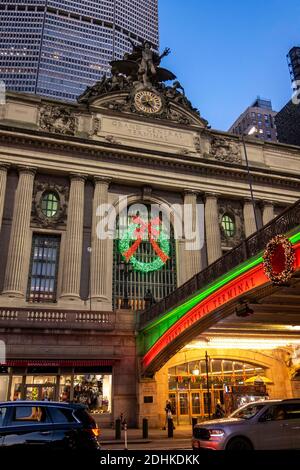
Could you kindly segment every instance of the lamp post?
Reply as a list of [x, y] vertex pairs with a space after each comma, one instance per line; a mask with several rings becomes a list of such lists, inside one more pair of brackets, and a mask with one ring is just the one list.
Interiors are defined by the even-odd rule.
[[128, 278], [130, 274], [132, 271], [132, 266], [129, 264], [121, 261], [120, 266], [120, 271], [123, 272], [124, 278], [124, 285], [123, 298], [121, 304], [121, 309], [130, 309], [128, 291]]
[[208, 412], [209, 420], [211, 417], [211, 399], [209, 381], [209, 357], [207, 351], [206, 350], [205, 354], [206, 376], [207, 393], [208, 397]]
[[244, 152], [246, 164], [248, 179], [250, 191], [251, 200], [252, 202], [255, 220], [256, 228], [257, 232], [259, 229], [259, 225], [257, 217], [255, 199], [254, 201], [253, 186], [253, 182], [252, 175], [250, 171], [248, 157], [245, 140], [245, 136], [243, 132], [242, 134], [242, 139]]

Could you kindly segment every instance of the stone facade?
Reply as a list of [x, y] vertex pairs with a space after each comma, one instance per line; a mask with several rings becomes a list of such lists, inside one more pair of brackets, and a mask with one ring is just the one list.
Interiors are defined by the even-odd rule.
[[[151, 425], [161, 425], [159, 418], [167, 392], [166, 376], [167, 364], [153, 379], [140, 379], [135, 346], [135, 313], [131, 310], [113, 310], [112, 268], [113, 264], [113, 239], [100, 240], [95, 237], [95, 228], [98, 222], [96, 210], [100, 203], [110, 203], [118, 210], [120, 198], [127, 197], [130, 203], [142, 201], [149, 203], [162, 202], [166, 205], [190, 203], [192, 207], [192, 225], [195, 229], [195, 211], [198, 203], [203, 209], [204, 245], [195, 250], [190, 249], [188, 242], [183, 236], [175, 242], [177, 277], [177, 287], [222, 255], [222, 249], [229, 248], [255, 230], [253, 223], [253, 208], [249, 201], [249, 184], [242, 143], [240, 137], [208, 129], [203, 119], [177, 104], [178, 111], [189, 117], [190, 122], [164, 118], [156, 119], [126, 110], [111, 109], [103, 98], [94, 100], [92, 104], [63, 105], [50, 100], [10, 93], [0, 118], [0, 255], [2, 268], [0, 272], [0, 336], [7, 344], [7, 358], [11, 361], [50, 361], [75, 360], [112, 361], [112, 412], [108, 419], [111, 423], [123, 411], [133, 426], [146, 416], [151, 418]], [[287, 207], [299, 198], [300, 148], [245, 138], [259, 220], [267, 223], [279, 207]], [[32, 261], [32, 239], [37, 233], [60, 237], [60, 253], [57, 271], [56, 302], [50, 304], [45, 299], [33, 304], [28, 297], [28, 278]], [[40, 196], [50, 191], [56, 193], [61, 202], [59, 214], [51, 222], [41, 213]], [[227, 212], [235, 216], [237, 229], [233, 240], [225, 240], [221, 227], [221, 216]], [[267, 366], [272, 374], [281, 376], [282, 371], [271, 357]], [[292, 393], [278, 383], [275, 395]], [[154, 401], [144, 403], [144, 396], [152, 396]], [[173, 361], [182, 360], [177, 354]], [[240, 357], [240, 350], [233, 354]]]

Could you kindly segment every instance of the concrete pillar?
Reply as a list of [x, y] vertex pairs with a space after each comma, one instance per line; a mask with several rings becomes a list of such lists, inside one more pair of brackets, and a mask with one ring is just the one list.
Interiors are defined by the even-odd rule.
[[9, 166], [9, 165], [4, 164], [0, 163], [0, 232], [1, 230], [3, 213], [5, 197], [6, 190], [7, 174], [7, 170]]
[[81, 272], [82, 254], [83, 232], [84, 198], [85, 177], [84, 175], [71, 175], [71, 181], [69, 201], [65, 246], [64, 263], [62, 287], [62, 291], [61, 298], [72, 300], [78, 299], [80, 296], [80, 284]]
[[255, 217], [253, 205], [253, 203], [251, 199], [245, 199], [244, 202], [244, 207], [243, 211], [244, 215], [244, 221], [245, 235], [246, 239], [248, 237], [257, 231]]
[[263, 204], [263, 226], [270, 222], [275, 217], [274, 210], [274, 206], [272, 202], [268, 201], [264, 201]]
[[108, 253], [110, 240], [108, 238], [104, 239], [99, 239], [97, 235], [97, 224], [100, 219], [97, 215], [97, 208], [100, 206], [108, 203], [108, 189], [111, 179], [103, 177], [95, 177], [94, 179], [95, 185], [93, 203], [92, 236], [91, 234], [91, 297], [93, 301], [100, 302], [105, 302], [109, 301], [109, 282], [111, 281], [108, 277]]
[[218, 195], [213, 193], [206, 193], [205, 210], [205, 224], [206, 234], [207, 256], [208, 265], [211, 264], [222, 256], [221, 239], [221, 234], [219, 222]]
[[[197, 216], [197, 202], [198, 192], [190, 190], [185, 190], [184, 195], [184, 212], [185, 216], [184, 223], [184, 235], [186, 240], [185, 245], [185, 275], [187, 280], [197, 273], [202, 269], [200, 246], [199, 245], [201, 236], [200, 231], [200, 222]], [[190, 238], [193, 233], [197, 233], [194, 239]], [[189, 237], [188, 230], [192, 231]], [[187, 219], [188, 217], [189, 221]]]
[[27, 254], [28, 239], [29, 235], [33, 188], [35, 173], [36, 169], [27, 167], [19, 167], [19, 179], [15, 197], [13, 216], [8, 252], [7, 263], [5, 275], [3, 294], [13, 297], [24, 297], [25, 289], [24, 283]]

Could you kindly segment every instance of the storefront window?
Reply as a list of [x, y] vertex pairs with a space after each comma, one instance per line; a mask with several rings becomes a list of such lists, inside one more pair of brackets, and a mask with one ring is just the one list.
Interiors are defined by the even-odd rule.
[[78, 374], [74, 376], [74, 402], [82, 403], [87, 405], [91, 413], [111, 413], [111, 375]]
[[0, 375], [0, 401], [6, 401], [7, 399], [8, 388], [9, 380], [9, 376], [7, 375]]
[[11, 395], [10, 399], [13, 400], [20, 400], [22, 397], [21, 393], [22, 391], [22, 376], [13, 376], [12, 379], [11, 391]]
[[70, 401], [71, 397], [71, 385], [72, 383], [71, 376], [61, 376], [60, 379], [59, 399], [61, 401]]
[[56, 383], [56, 376], [26, 376], [26, 384], [33, 384], [46, 385], [51, 384], [51, 385]]

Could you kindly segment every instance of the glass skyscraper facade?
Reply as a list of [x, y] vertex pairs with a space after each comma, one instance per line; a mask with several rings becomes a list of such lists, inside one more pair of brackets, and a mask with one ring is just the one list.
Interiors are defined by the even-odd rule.
[[134, 42], [149, 41], [158, 49], [158, 0], [62, 0], [58, 1], [54, 0], [4, 0], [0, 5], [0, 79], [4, 81], [7, 90], [33, 93], [63, 100], [75, 100], [87, 86], [93, 84], [102, 77], [104, 73], [109, 73], [109, 61], [121, 58], [124, 53], [132, 49], [128, 37]]

